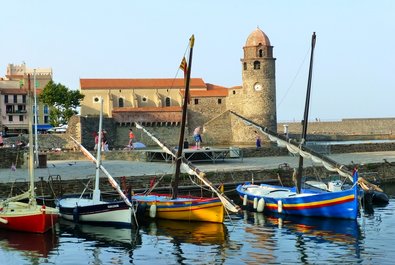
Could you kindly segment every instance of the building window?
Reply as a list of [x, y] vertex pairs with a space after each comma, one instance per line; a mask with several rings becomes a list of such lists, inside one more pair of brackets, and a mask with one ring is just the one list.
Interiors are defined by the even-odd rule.
[[254, 68], [255, 70], [260, 69], [260, 62], [259, 61], [255, 61], [254, 64]]
[[199, 99], [195, 98], [197, 99], [194, 99], [194, 103], [195, 105], [199, 104]]
[[14, 99], [13, 102], [16, 103], [17, 103], [17, 95], [14, 95]]
[[49, 116], [44, 116], [44, 123], [47, 124], [49, 123]]
[[22, 103], [26, 104], [26, 95], [22, 95]]
[[99, 99], [100, 101], [99, 97], [94, 97], [93, 99], [94, 103], [99, 103]]
[[11, 122], [13, 121], [13, 116], [11, 115], [8, 116], [8, 121]]
[[8, 103], [8, 95], [4, 95], [4, 103]]
[[261, 48], [259, 51], [259, 57], [263, 57], [263, 50]]
[[168, 97], [166, 97], [165, 102], [165, 106], [167, 107], [171, 106], [171, 99]]
[[218, 104], [222, 104], [222, 99], [220, 97], [218, 100]]
[[44, 114], [49, 114], [49, 109], [48, 105], [44, 105], [44, 109], [43, 110]]
[[236, 93], [236, 91], [235, 90], [232, 91], [233, 93], [234, 96]]
[[147, 100], [147, 97], [143, 96], [145, 97], [142, 97], [142, 102], [147, 102], [148, 98]]
[[247, 63], [245, 62], [244, 61], [243, 66], [244, 70], [247, 70]]
[[123, 98], [119, 98], [118, 101], [118, 106], [120, 107], [124, 107], [124, 99]]
[[23, 118], [24, 116], [23, 115], [19, 115], [19, 121], [22, 122], [23, 122], [24, 119]]

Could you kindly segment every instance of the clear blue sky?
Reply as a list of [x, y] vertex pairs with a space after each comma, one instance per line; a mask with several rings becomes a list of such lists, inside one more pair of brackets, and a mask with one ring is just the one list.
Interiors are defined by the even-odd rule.
[[66, 1], [40, 0], [16, 0], [2, 2], [0, 17], [1, 40], [0, 45], [0, 76], [5, 76], [7, 63], [19, 64], [25, 62], [31, 68], [52, 67], [55, 81], [74, 89], [79, 89], [79, 78], [171, 78], [175, 76], [191, 35], [196, 34], [192, 71], [192, 77], [202, 77], [205, 82], [228, 87], [242, 84], [240, 59], [243, 55], [242, 49], [249, 34], [258, 26], [266, 33], [274, 47], [274, 55], [276, 59], [277, 111], [279, 121], [301, 120], [303, 116], [311, 37], [313, 30], [318, 35], [315, 52], [310, 119], [332, 120], [344, 118], [395, 117], [394, 101], [395, 97], [395, 0], [370, 1], [362, 0], [334, 0], [328, 1], [306, 0], [252, 0], [248, 1], [220, 0], [187, 1], [183, 0], [146, 0], [142, 1], [124, 0], [109, 1], [95, 0], [70, 0]]

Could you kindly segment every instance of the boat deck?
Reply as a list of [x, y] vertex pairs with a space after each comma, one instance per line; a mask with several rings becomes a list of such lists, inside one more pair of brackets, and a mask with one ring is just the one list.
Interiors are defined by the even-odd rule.
[[[237, 158], [243, 160], [243, 154], [241, 149], [237, 148], [204, 148], [200, 149], [184, 149], [182, 154], [188, 161], [199, 162], [207, 162], [207, 161], [215, 163], [221, 161], [232, 158], [232, 159]], [[174, 157], [162, 150], [146, 150], [147, 161], [151, 162], [155, 161], [174, 162]]]

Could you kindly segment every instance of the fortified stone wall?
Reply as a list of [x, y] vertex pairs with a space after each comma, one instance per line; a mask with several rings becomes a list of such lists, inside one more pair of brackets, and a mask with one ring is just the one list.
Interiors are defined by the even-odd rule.
[[[309, 122], [308, 127], [308, 134], [317, 135], [351, 135], [355, 136], [362, 135], [391, 135], [395, 134], [395, 118], [379, 118], [375, 119], [344, 119], [340, 121], [326, 122], [321, 122], [317, 121]], [[289, 132], [292, 134], [301, 134], [302, 128], [301, 122], [292, 122], [288, 123], [278, 123], [277, 127], [279, 132], [284, 132], [284, 124], [288, 125]]]
[[[198, 104], [194, 104], [194, 99], [188, 106], [188, 126], [193, 134], [193, 129], [199, 126], [203, 126], [204, 124], [225, 111], [227, 103], [225, 97], [209, 97], [205, 98], [198, 98]], [[221, 102], [219, 104], [219, 98]]]

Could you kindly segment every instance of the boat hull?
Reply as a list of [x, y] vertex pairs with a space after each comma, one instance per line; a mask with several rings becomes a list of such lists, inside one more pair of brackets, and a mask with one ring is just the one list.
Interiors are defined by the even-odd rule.
[[44, 233], [51, 229], [56, 223], [58, 219], [59, 214], [57, 209], [50, 207], [43, 206], [39, 205], [35, 206], [30, 206], [29, 204], [21, 202], [11, 202], [5, 207], [0, 210], [0, 228], [3, 229], [36, 233]]
[[[149, 215], [154, 218], [173, 220], [194, 221], [212, 222], [219, 223], [223, 223], [224, 219], [224, 208], [222, 203], [219, 198], [203, 198], [191, 196], [180, 196], [176, 199], [171, 199], [171, 195], [167, 194], [151, 194], [149, 195], [134, 195], [133, 200], [137, 201], [140, 206], [144, 209], [146, 216]], [[156, 209], [153, 217], [152, 210], [155, 206]]]
[[105, 201], [95, 202], [91, 199], [69, 197], [58, 200], [58, 204], [60, 213], [63, 219], [79, 223], [87, 223], [91, 224], [115, 226], [130, 227], [132, 223], [132, 209], [123, 201], [119, 201], [109, 202]]
[[[355, 186], [351, 189], [343, 191], [333, 192], [309, 192], [298, 195], [290, 188], [289, 189], [282, 187], [278, 188], [274, 186], [263, 184], [259, 186], [250, 184], [244, 184], [237, 187], [237, 191], [244, 204], [250, 209], [258, 210], [257, 206], [260, 199], [262, 199], [260, 210], [261, 209], [266, 212], [281, 213], [279, 214], [322, 217], [352, 219], [356, 219], [358, 214], [358, 202], [357, 187]], [[262, 202], [264, 206], [262, 208]]]

